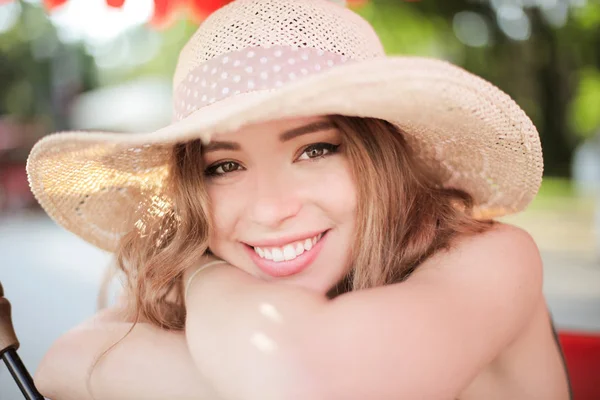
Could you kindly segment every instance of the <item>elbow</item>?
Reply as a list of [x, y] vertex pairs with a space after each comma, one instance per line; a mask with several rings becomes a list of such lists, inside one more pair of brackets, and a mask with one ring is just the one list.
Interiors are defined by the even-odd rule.
[[53, 353], [52, 349], [47, 353], [46, 353], [35, 371], [33, 378], [36, 389], [46, 398], [58, 398], [57, 387], [58, 379], [55, 379], [52, 372], [55, 368], [53, 368], [57, 358]]
[[76, 399], [85, 400], [90, 398], [86, 385], [86, 374], [81, 374], [82, 368], [72, 361], [77, 358], [79, 340], [77, 332], [72, 331], [58, 338], [50, 347], [35, 370], [33, 378], [35, 387], [44, 397], [54, 399]]
[[43, 357], [34, 373], [33, 380], [38, 391], [46, 398], [59, 398], [61, 394], [60, 388], [61, 382], [60, 376], [61, 374], [62, 366], [60, 362], [60, 355], [65, 353], [65, 341], [68, 335], [64, 335], [55, 341]]

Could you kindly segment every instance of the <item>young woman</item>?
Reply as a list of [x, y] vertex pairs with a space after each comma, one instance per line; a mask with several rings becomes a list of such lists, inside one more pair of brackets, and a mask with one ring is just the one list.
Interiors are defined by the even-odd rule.
[[567, 378], [542, 292], [542, 265], [537, 247], [527, 232], [491, 219], [524, 209], [538, 191], [542, 171], [541, 154], [536, 129], [515, 103], [490, 84], [442, 61], [384, 57], [379, 41], [367, 23], [347, 9], [323, 0], [237, 0], [210, 16], [182, 51], [174, 81], [174, 124], [150, 134], [69, 133], [49, 136], [34, 147], [28, 167], [33, 191], [51, 217], [89, 242], [114, 253], [125, 278], [125, 300], [64, 335], [52, 346], [35, 375], [43, 395], [55, 399], [475, 399], [568, 399]]

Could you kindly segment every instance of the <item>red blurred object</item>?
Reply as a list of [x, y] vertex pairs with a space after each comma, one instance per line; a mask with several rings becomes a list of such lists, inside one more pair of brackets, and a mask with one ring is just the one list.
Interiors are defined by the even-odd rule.
[[229, 3], [234, 0], [189, 0], [189, 7], [192, 11], [194, 18], [201, 20], [205, 18], [209, 15], [223, 6]]
[[110, 7], [117, 8], [119, 8], [123, 6], [125, 2], [125, 0], [106, 0], [106, 4]]
[[46, 8], [50, 11], [54, 10], [54, 9], [63, 5], [68, 1], [66, 0], [43, 0], [43, 3]]
[[179, 5], [179, 0], [154, 0], [154, 13], [152, 18], [150, 22], [153, 26], [160, 27], [164, 26], [168, 24], [173, 13], [174, 8]]
[[573, 400], [600, 400], [600, 333], [596, 334], [590, 334], [570, 332], [560, 332], [559, 338], [564, 353], [573, 391]]

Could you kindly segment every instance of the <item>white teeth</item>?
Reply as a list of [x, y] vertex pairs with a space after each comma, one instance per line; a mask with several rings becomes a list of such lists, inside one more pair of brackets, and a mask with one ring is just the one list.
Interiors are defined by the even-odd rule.
[[313, 245], [313, 243], [311, 239], [306, 239], [304, 243], [304, 247], [306, 251], [308, 251], [312, 249]]
[[272, 251], [273, 261], [279, 262], [284, 260], [284, 256], [282, 251], [281, 250], [277, 248], [273, 248]]
[[268, 249], [265, 249], [264, 252], [264, 258], [268, 259], [269, 260], [273, 260], [273, 257], [271, 253]]
[[284, 259], [287, 261], [291, 260], [296, 258], [296, 252], [293, 245], [286, 245], [284, 248], [283, 253]]
[[324, 235], [322, 234], [317, 235], [317, 236], [297, 242], [289, 244], [279, 248], [275, 247], [269, 248], [254, 247], [255, 252], [262, 258], [277, 262], [284, 261], [289, 261], [294, 259], [302, 254], [306, 251], [310, 251], [322, 237]]

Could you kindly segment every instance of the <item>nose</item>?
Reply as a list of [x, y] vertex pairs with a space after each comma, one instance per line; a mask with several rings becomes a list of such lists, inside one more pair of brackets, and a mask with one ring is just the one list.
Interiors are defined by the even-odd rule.
[[292, 177], [284, 171], [275, 171], [271, 170], [262, 172], [256, 175], [251, 193], [248, 193], [248, 214], [251, 221], [256, 224], [270, 228], [276, 228], [281, 226], [285, 222], [298, 214], [302, 206], [302, 202], [298, 192], [298, 187]]

